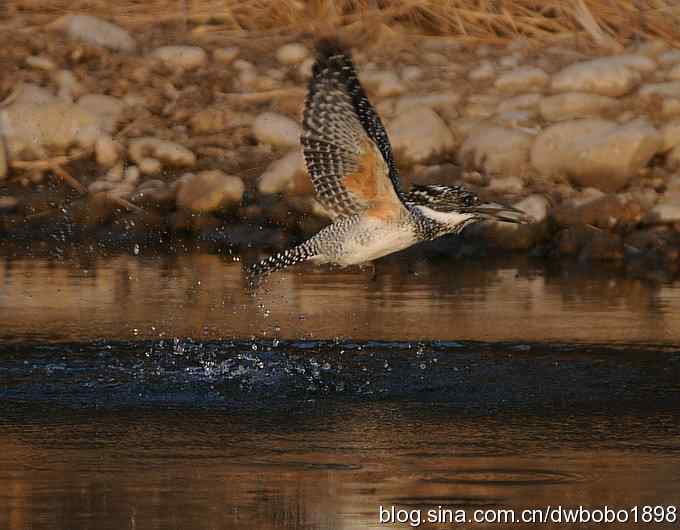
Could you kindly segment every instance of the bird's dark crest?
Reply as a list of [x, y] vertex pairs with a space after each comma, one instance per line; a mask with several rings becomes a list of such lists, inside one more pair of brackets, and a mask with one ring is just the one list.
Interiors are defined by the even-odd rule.
[[472, 207], [480, 203], [479, 197], [474, 193], [460, 186], [422, 185], [417, 185], [412, 187], [406, 195], [405, 199], [407, 203], [416, 206], [425, 206], [438, 211], [447, 212]]

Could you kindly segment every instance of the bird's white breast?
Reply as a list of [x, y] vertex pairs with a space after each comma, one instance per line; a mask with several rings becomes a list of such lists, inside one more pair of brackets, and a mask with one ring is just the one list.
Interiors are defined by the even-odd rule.
[[334, 260], [338, 265], [353, 265], [368, 262], [411, 246], [418, 241], [411, 225], [390, 223], [376, 219], [365, 219], [355, 226], [352, 231], [348, 233], [339, 253]]

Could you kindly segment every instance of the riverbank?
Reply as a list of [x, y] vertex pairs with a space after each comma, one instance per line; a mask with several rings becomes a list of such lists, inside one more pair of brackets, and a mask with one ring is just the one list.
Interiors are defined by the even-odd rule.
[[[313, 57], [313, 38], [308, 34], [278, 33], [252, 40], [193, 21], [168, 21], [128, 26], [82, 15], [45, 16], [28, 28], [16, 12], [2, 22], [8, 44], [0, 52], [0, 133], [0, 236], [4, 241], [163, 245], [170, 241], [208, 241], [228, 247], [282, 248], [307, 237], [329, 221], [316, 202], [299, 153], [299, 118]], [[415, 183], [463, 184], [486, 198], [516, 205], [537, 220], [529, 227], [487, 224], [469, 228], [461, 238], [448, 238], [425, 249], [431, 253], [455, 255], [494, 251], [576, 258], [585, 262], [607, 262], [675, 273], [680, 263], [680, 51], [671, 38], [594, 44], [593, 32], [543, 42], [523, 37], [489, 40], [401, 35], [386, 29], [373, 38], [349, 33], [361, 78], [389, 131], [406, 188]]]

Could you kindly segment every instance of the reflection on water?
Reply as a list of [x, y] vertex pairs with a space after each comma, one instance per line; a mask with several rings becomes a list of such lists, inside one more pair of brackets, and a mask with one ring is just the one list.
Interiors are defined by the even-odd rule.
[[[275, 277], [255, 299], [243, 291], [239, 263], [215, 254], [178, 256], [99, 256], [61, 260], [13, 258], [0, 263], [0, 528], [183, 529], [347, 529], [410, 528], [409, 524], [379, 525], [378, 507], [394, 505], [405, 510], [522, 508], [552, 505], [629, 508], [633, 506], [678, 504], [680, 484], [680, 375], [678, 289], [675, 284], [651, 284], [619, 276], [597, 278], [573, 269], [548, 270], [522, 260], [420, 264], [414, 273], [395, 263], [383, 263], [374, 282], [365, 272], [304, 269]], [[420, 525], [424, 528], [499, 528], [497, 524]], [[631, 522], [609, 527], [638, 528]]]
[[372, 281], [369, 273], [356, 270], [333, 270], [302, 267], [273, 277], [256, 299], [244, 292], [241, 264], [230, 256], [193, 254], [189, 255], [137, 257], [126, 255], [57, 260], [22, 258], [0, 261], [0, 307], [8, 308], [0, 323], [0, 338], [87, 340], [101, 338], [164, 337], [225, 338], [274, 337], [295, 339], [349, 337], [356, 339], [417, 340], [484, 340], [680, 343], [680, 289], [677, 284], [651, 284], [642, 280], [572, 269], [550, 270], [523, 260], [443, 261], [419, 266], [415, 274], [396, 263], [380, 262], [377, 279]]

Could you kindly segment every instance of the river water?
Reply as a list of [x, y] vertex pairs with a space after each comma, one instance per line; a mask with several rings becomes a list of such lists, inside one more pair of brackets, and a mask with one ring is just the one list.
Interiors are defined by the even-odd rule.
[[[427, 524], [427, 512], [473, 515], [477, 511], [540, 509], [559, 507], [626, 510], [628, 521], [609, 526], [632, 529], [653, 508], [662, 516], [646, 528], [678, 527], [672, 516], [680, 502], [680, 283], [641, 278], [601, 268], [598, 274], [582, 266], [509, 259], [379, 263], [374, 279], [369, 271], [301, 268], [273, 277], [255, 297], [245, 291], [238, 257], [217, 253], [121, 254], [51, 252], [9, 253], [0, 260], [0, 528], [93, 529], [332, 529], [421, 528], [500, 528], [492, 522]], [[381, 509], [400, 511], [403, 523], [380, 524]], [[551, 527], [584, 528], [583, 524], [571, 523]]]

